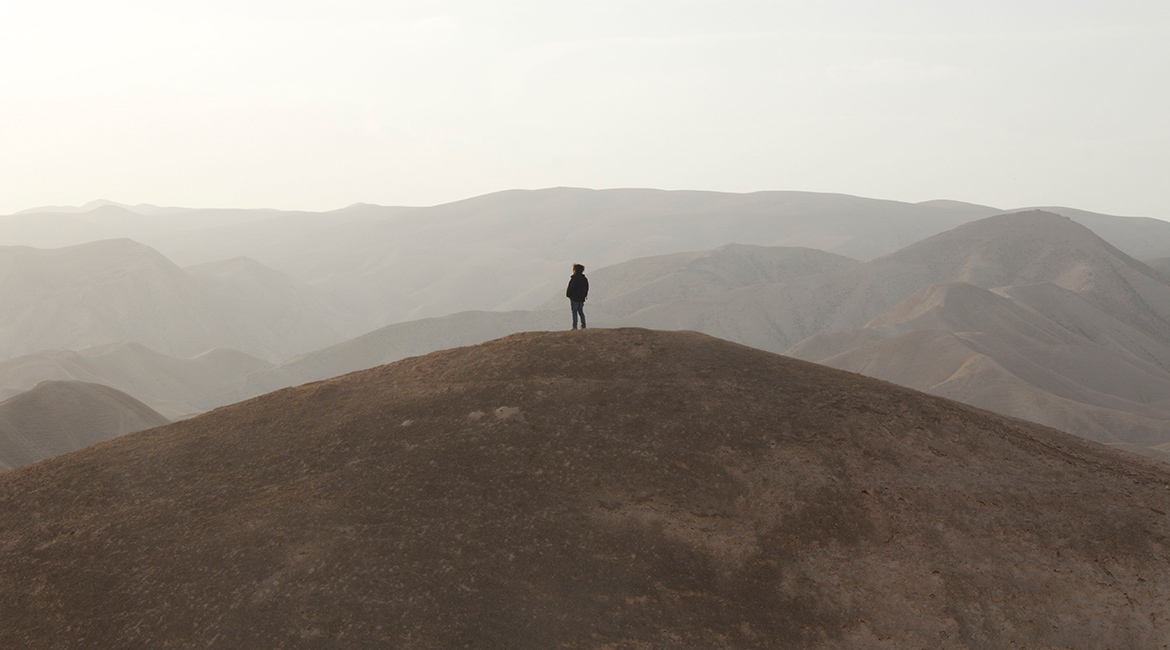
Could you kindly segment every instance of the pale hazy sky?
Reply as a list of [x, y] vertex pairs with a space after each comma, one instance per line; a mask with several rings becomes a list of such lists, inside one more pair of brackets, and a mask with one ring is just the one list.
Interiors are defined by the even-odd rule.
[[836, 192], [909, 201], [949, 198], [1006, 207], [1059, 204], [1110, 213], [1170, 217], [1170, 3], [1166, 0], [1062, 1], [624, 1], [524, 2], [205, 0], [199, 2], [4, 0], [0, 13], [0, 214], [44, 204], [79, 204], [95, 199], [200, 207], [266, 207], [319, 210], [360, 202], [424, 206], [503, 189], [566, 185], [740, 191], [783, 189]]

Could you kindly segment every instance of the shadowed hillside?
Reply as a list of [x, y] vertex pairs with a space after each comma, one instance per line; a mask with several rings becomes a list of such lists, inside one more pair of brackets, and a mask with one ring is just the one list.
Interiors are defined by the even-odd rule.
[[72, 451], [131, 432], [155, 427], [169, 423], [167, 419], [132, 397], [106, 386], [76, 381], [50, 381], [0, 403], [0, 470], [17, 467]]
[[1170, 474], [1150, 462], [1071, 436], [877, 381], [686, 332], [589, 331], [518, 335], [478, 346], [441, 352], [269, 395], [149, 432], [138, 433], [0, 476], [0, 644], [5, 647], [142, 648], [168, 647], [665, 648], [1159, 647], [1170, 630]]

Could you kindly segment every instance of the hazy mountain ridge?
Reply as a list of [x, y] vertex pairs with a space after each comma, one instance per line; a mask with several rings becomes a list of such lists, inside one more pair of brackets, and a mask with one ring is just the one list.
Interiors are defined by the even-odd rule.
[[[314, 644], [521, 647], [665, 646], [851, 648], [935, 646], [941, 640], [965, 647], [1107, 647], [1122, 639], [1131, 647], [1154, 647], [1164, 640], [1170, 596], [1165, 547], [1170, 541], [1170, 473], [1154, 464], [1059, 432], [884, 383], [694, 334], [621, 329], [524, 335], [436, 354], [272, 394], [160, 429], [135, 434], [0, 476], [1, 644], [15, 646], [32, 637], [46, 645], [140, 648], [216, 643], [239, 647], [313, 639]], [[45, 618], [47, 609], [69, 618], [69, 629]]]
[[[354, 318], [334, 309], [327, 310], [287, 285], [252, 283], [240, 290], [243, 274], [237, 273], [230, 283], [216, 282], [205, 269], [199, 280], [153, 249], [127, 239], [100, 241], [57, 249], [0, 246], [0, 300], [7, 306], [0, 318], [0, 355], [9, 358], [52, 349], [81, 349], [109, 343], [136, 342], [171, 356], [192, 356], [214, 348], [234, 348], [275, 361], [343, 339], [361, 329]], [[296, 310], [297, 302], [310, 303]]]
[[[473, 344], [518, 331], [564, 328], [562, 292], [568, 265], [518, 297], [506, 295], [515, 287], [477, 256], [490, 240], [508, 242], [507, 255], [523, 258], [526, 249], [549, 236], [595, 242], [628, 220], [646, 241], [619, 242], [622, 246], [664, 246], [658, 226], [673, 220], [674, 231], [731, 204], [741, 210], [715, 218], [711, 227], [741, 224], [727, 232], [782, 232], [786, 213], [765, 217], [777, 204], [820, 211], [849, 207], [834, 223], [858, 226], [868, 200], [801, 193], [721, 194], [556, 189], [536, 192], [506, 192], [434, 208], [386, 208], [358, 204], [329, 216], [258, 211], [226, 211], [180, 237], [196, 250], [211, 250], [199, 238], [235, 232], [243, 239], [224, 245], [244, 249], [257, 245], [292, 264], [297, 240], [315, 247], [296, 276], [248, 258], [233, 258], [179, 269], [146, 246], [97, 242], [85, 251], [123, 247], [163, 272], [123, 273], [115, 263], [100, 272], [56, 270], [57, 284], [81, 277], [87, 285], [66, 295], [64, 311], [38, 300], [32, 316], [16, 322], [36, 335], [16, 337], [33, 347], [79, 347], [126, 338], [183, 358], [213, 346], [243, 349], [281, 363], [278, 367], [244, 365], [209, 371], [222, 385], [213, 388], [164, 362], [160, 370], [142, 362], [138, 375], [164, 377], [156, 387], [136, 388], [132, 379], [106, 368], [37, 369], [0, 378], [0, 389], [26, 390], [33, 379], [84, 379], [110, 383], [174, 417], [278, 389], [457, 345]], [[1037, 338], [1005, 327], [979, 334], [985, 323], [935, 323], [929, 328], [960, 335], [934, 343], [947, 348], [941, 368], [927, 369], [922, 359], [897, 371], [923, 373], [918, 379], [882, 377], [1003, 412], [1060, 426], [1101, 440], [1160, 441], [1164, 404], [1141, 393], [1156, 393], [1170, 364], [1170, 296], [1165, 277], [1067, 219], [1039, 211], [972, 221], [865, 264], [812, 249], [731, 244], [704, 251], [678, 252], [589, 269], [595, 290], [586, 309], [594, 326], [636, 325], [665, 329], [693, 329], [768, 350], [826, 360], [861, 344], [868, 350], [832, 362], [876, 369], [878, 350], [899, 350], [889, 326], [870, 322], [926, 286], [959, 282], [998, 292], [1041, 318], [1015, 317], [1015, 325], [1048, 328], [1050, 336]], [[350, 339], [370, 325], [355, 314], [414, 305], [389, 321], [427, 306], [462, 307], [466, 293], [489, 287], [500, 300], [543, 303], [544, 311], [488, 312], [458, 309], [455, 315], [396, 323]], [[133, 297], [135, 287], [153, 285], [164, 300], [148, 308], [189, 320], [157, 329], [182, 343], [178, 347], [127, 328], [153, 298]], [[434, 241], [445, 231], [450, 248], [468, 256], [453, 268], [435, 250], [379, 250], [388, 232], [415, 233], [403, 241]], [[74, 327], [65, 338], [57, 330], [85, 320], [72, 300], [77, 295], [94, 302], [102, 337]], [[996, 209], [936, 200], [914, 208], [946, 213], [961, 221]], [[133, 224], [144, 217], [114, 205], [91, 211], [109, 223]], [[1074, 347], [1056, 369], [1035, 360], [1046, 345]], [[410, 298], [378, 284], [406, 268], [415, 269], [396, 283], [414, 294]], [[906, 216], [884, 223], [878, 213], [866, 227], [897, 229], [917, 222]], [[540, 259], [522, 259], [508, 268], [541, 278]], [[114, 302], [102, 297], [102, 278], [109, 278], [123, 295]], [[193, 299], [170, 300], [176, 291], [165, 288], [175, 277]], [[595, 234], [589, 225], [603, 208], [609, 228]], [[331, 260], [349, 245], [358, 251], [337, 268]], [[811, 335], [829, 354], [809, 357]], [[1120, 221], [1135, 233], [1151, 225], [1141, 220]], [[1059, 404], [1063, 415], [1045, 414], [1043, 404]], [[927, 327], [901, 324], [898, 336]], [[995, 386], [993, 379], [1016, 386], [1014, 393]], [[313, 350], [290, 359], [287, 350]], [[540, 301], [530, 296], [550, 284]], [[884, 209], [903, 209], [887, 201]]]
[[256, 372], [271, 367], [270, 363], [234, 350], [217, 349], [192, 358], [179, 358], [163, 355], [136, 343], [122, 343], [95, 347], [79, 351], [51, 350], [0, 362], [0, 398], [4, 399], [26, 391], [45, 381], [73, 380], [105, 385], [129, 394], [172, 420], [209, 410], [235, 401], [247, 377]]
[[[814, 249], [794, 247], [769, 247], [739, 244], [730, 244], [706, 251], [692, 251], [632, 260], [590, 272], [592, 290], [589, 299], [590, 312], [603, 318], [622, 318], [647, 307], [676, 300], [720, 293], [752, 285], [780, 283], [858, 265], [856, 260]], [[541, 305], [540, 309], [563, 309], [565, 300], [558, 295]]]
[[301, 339], [322, 342], [341, 341], [361, 334], [371, 329], [363, 318], [346, 310], [337, 299], [324, 291], [309, 285], [286, 273], [271, 269], [249, 258], [239, 257], [190, 267], [183, 269], [213, 290], [229, 299], [238, 319], [248, 330], [269, 332], [274, 338], [294, 341]]
[[131, 432], [168, 424], [169, 420], [134, 398], [107, 386], [73, 381], [52, 381], [42, 383], [31, 390], [0, 402], [0, 467], [14, 468], [50, 458]]
[[[791, 347], [788, 354], [873, 376], [1104, 441], [1122, 441], [1150, 445], [1170, 441], [1170, 333], [1164, 313], [1170, 306], [1170, 287], [1152, 270], [1078, 226], [1035, 215], [1024, 229], [999, 226], [996, 233], [976, 228], [991, 220], [959, 228], [935, 240], [958, 240], [965, 230], [980, 235], [969, 239], [969, 253], [948, 244], [930, 252], [931, 239], [895, 255], [923, 267], [941, 253], [962, 262], [945, 275], [997, 288], [995, 293], [965, 282], [925, 287], [856, 330], [816, 335]], [[1014, 247], [999, 245], [988, 234], [1017, 240]]]
[[[783, 256], [786, 250], [734, 247], [639, 260], [590, 272], [602, 300], [586, 304], [594, 326], [635, 325], [666, 329], [693, 329], [757, 347], [826, 363], [1106, 441], [1128, 441], [1150, 446], [1170, 439], [1170, 340], [1153, 305], [1170, 305], [1170, 288], [1151, 270], [1066, 218], [1034, 212], [985, 219], [937, 236], [880, 259], [781, 282], [705, 292], [712, 286], [678, 282], [675, 287], [698, 287], [699, 297], [661, 303], [622, 317], [606, 313], [606, 291], [623, 294], [623, 287], [651, 287], [699, 259], [727, 260], [734, 253], [749, 255], [766, 254]], [[519, 311], [505, 316], [482, 311], [389, 326], [347, 343], [313, 353], [251, 377], [240, 398], [446, 347], [444, 343], [471, 344], [515, 331], [565, 328], [568, 316], [554, 307], [564, 299], [553, 297], [546, 319]], [[929, 329], [940, 333], [922, 338]]]
[[[1116, 393], [1142, 389], [1141, 381], [1151, 382], [1143, 388], [1151, 392], [1167, 385], [1167, 375], [1147, 368], [1132, 368], [1108, 354], [1079, 354], [1080, 361], [1096, 361], [1104, 378], [1125, 382], [1103, 392], [1076, 382], [1084, 376], [1071, 377], [1042, 365], [1051, 349], [1016, 351], [984, 333], [959, 333], [929, 329], [878, 338], [852, 347], [843, 345], [834, 355], [816, 358], [819, 363], [875, 377], [1005, 414], [1054, 427], [1102, 442], [1126, 441], [1143, 445], [1156, 445], [1170, 439], [1170, 409]], [[792, 356], [810, 358], [799, 346], [790, 351]]]
[[[371, 329], [396, 322], [471, 310], [534, 309], [556, 291], [569, 262], [581, 262], [595, 269], [643, 257], [714, 248], [729, 243], [816, 248], [862, 260], [873, 259], [997, 210], [942, 200], [916, 204], [810, 192], [761, 192], [746, 194], [628, 189], [602, 190], [554, 188], [505, 191], [423, 209], [360, 205], [325, 213], [236, 210], [161, 209], [148, 217], [113, 205], [101, 209], [125, 214], [16, 215], [0, 218], [0, 243], [58, 246], [99, 238], [129, 237], [157, 249], [183, 267], [244, 256], [295, 277], [336, 297]], [[1077, 218], [1092, 220], [1103, 230], [1111, 228], [1146, 257], [1152, 242], [1170, 242], [1170, 223], [1077, 212]]]
[[1077, 292], [1107, 312], [1123, 311], [1134, 326], [1170, 341], [1170, 324], [1164, 314], [1170, 310], [1170, 288], [1150, 269], [1064, 217], [1038, 211], [986, 218], [926, 239], [882, 258], [829, 274], [798, 279], [790, 283], [745, 288], [715, 296], [665, 304], [643, 310], [631, 318], [631, 324], [660, 328], [693, 329], [779, 353], [809, 336], [857, 328], [927, 285], [961, 281], [985, 288], [1049, 282]]

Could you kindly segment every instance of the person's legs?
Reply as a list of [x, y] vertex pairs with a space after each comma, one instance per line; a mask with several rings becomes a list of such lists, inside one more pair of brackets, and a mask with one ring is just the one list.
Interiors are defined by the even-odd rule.
[[583, 302], [571, 301], [571, 306], [573, 325], [573, 329], [577, 329], [578, 323], [578, 316], [580, 316], [580, 325], [583, 330], [585, 327], [585, 317], [583, 311]]

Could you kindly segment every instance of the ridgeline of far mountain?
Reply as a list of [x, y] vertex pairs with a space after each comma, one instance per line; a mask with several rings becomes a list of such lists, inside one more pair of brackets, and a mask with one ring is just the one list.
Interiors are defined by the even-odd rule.
[[103, 385], [76, 381], [46, 381], [30, 390], [0, 402], [0, 470], [22, 466], [72, 451], [128, 433], [168, 424], [169, 420], [131, 396]]

